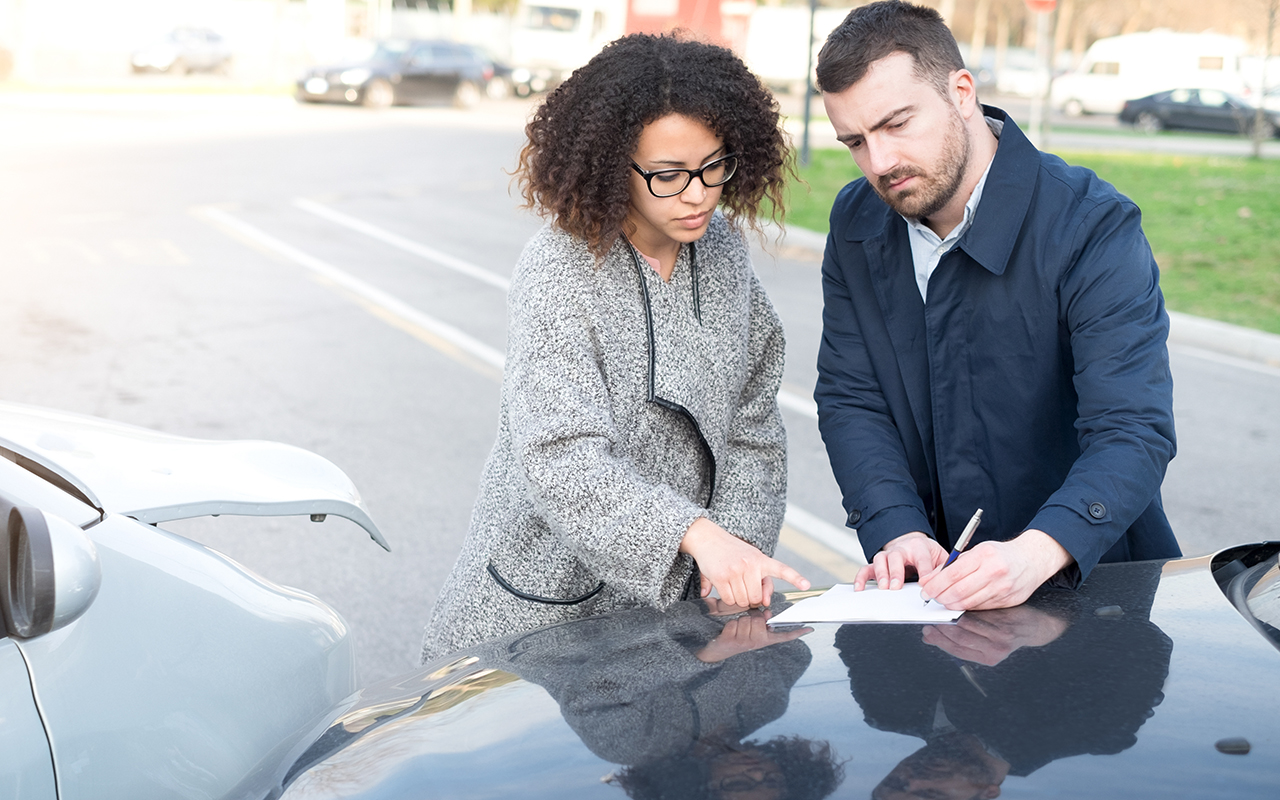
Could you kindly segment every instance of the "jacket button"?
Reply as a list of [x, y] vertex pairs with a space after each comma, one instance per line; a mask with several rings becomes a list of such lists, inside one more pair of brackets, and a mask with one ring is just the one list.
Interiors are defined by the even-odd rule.
[[848, 526], [853, 527], [859, 523], [861, 518], [861, 512], [856, 509], [849, 513], [847, 520]]
[[1106, 509], [1103, 504], [1097, 502], [1090, 504], [1088, 511], [1091, 517], [1095, 519], [1101, 519], [1106, 516]]

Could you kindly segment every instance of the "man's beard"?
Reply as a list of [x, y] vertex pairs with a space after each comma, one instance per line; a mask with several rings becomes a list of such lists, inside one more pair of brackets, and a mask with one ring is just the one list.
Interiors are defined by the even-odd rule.
[[[916, 166], [903, 166], [877, 179], [873, 185], [879, 195], [891, 208], [902, 216], [919, 220], [927, 219], [941, 210], [953, 199], [963, 182], [972, 151], [971, 137], [958, 112], [952, 109], [951, 122], [946, 132], [940, 157], [931, 170], [926, 171]], [[923, 185], [902, 191], [895, 192], [889, 189], [892, 184], [908, 176], [919, 176]]]

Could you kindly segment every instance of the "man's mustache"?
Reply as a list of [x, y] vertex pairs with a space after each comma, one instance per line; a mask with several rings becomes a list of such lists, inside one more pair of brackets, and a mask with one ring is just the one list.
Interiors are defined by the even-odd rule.
[[925, 174], [920, 170], [913, 167], [903, 167], [881, 176], [877, 180], [877, 184], [883, 194], [888, 192], [892, 184], [904, 178], [911, 177], [921, 177]]

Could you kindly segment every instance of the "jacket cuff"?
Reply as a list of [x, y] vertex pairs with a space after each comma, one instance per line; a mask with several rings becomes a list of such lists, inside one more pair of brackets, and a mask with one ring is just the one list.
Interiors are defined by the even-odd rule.
[[1044, 532], [1060, 544], [1073, 558], [1075, 563], [1061, 571], [1051, 580], [1054, 585], [1075, 588], [1079, 586], [1114, 543], [1113, 531], [1114, 525], [1109, 518], [1094, 521], [1085, 518], [1073, 509], [1058, 505], [1051, 505], [1042, 508], [1026, 527]]
[[[848, 527], [855, 528], [867, 561], [870, 562], [874, 556], [888, 542], [909, 532], [920, 531], [934, 539], [933, 531], [922, 510], [912, 505], [898, 505], [882, 509], [869, 518], [861, 521], [858, 525], [848, 524]], [[859, 511], [850, 512], [850, 523]]]

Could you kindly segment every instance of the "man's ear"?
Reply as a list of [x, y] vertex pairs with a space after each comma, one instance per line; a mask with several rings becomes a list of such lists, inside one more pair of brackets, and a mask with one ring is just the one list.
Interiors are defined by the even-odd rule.
[[950, 92], [952, 97], [963, 117], [967, 119], [980, 108], [977, 100], [976, 81], [971, 73], [966, 69], [961, 69], [952, 72], [949, 77]]

